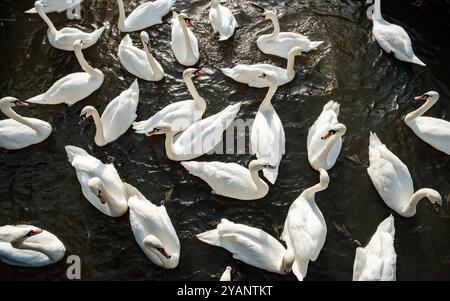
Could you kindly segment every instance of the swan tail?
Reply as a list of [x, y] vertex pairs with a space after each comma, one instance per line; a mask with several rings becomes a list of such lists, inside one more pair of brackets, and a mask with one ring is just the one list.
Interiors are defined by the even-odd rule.
[[198, 238], [198, 239], [206, 243], [211, 245], [220, 247], [220, 241], [219, 230], [217, 229], [213, 229], [215, 230], [212, 230], [201, 233], [195, 236]]
[[370, 132], [369, 147], [369, 162], [372, 163], [378, 161], [380, 158], [380, 151], [379, 149], [384, 146], [383, 145], [376, 134], [372, 132]]
[[29, 14], [33, 13], [37, 13], [37, 10], [34, 8], [32, 8], [26, 11], [25, 12], [25, 13], [29, 13]]
[[377, 231], [382, 231], [388, 233], [393, 237], [395, 236], [395, 227], [394, 218], [392, 214], [382, 222], [379, 225], [377, 229]]
[[233, 78], [235, 74], [234, 70], [231, 68], [221, 68], [221, 71], [227, 76]]
[[104, 26], [96, 30], [92, 33], [91, 40], [94, 40], [95, 41], [99, 39], [103, 33], [106, 28]]
[[148, 135], [149, 132], [153, 130], [153, 128], [157, 125], [160, 120], [160, 118], [156, 118], [156, 115], [146, 120], [135, 122], [133, 122], [133, 130], [138, 134], [143, 134]]
[[412, 63], [414, 63], [421, 66], [426, 66], [426, 64], [420, 60], [417, 56], [414, 55], [413, 60], [412, 58]]
[[72, 163], [75, 157], [78, 156], [85, 156], [89, 154], [84, 150], [78, 147], [70, 145], [66, 145], [68, 146], [65, 146], [65, 149], [70, 163]]
[[129, 89], [130, 90], [132, 94], [132, 98], [134, 101], [134, 105], [136, 106], [138, 105], [139, 97], [139, 87], [137, 77], [133, 82]]
[[315, 50], [325, 41], [312, 41], [310, 44], [310, 46], [311, 50]]
[[307, 273], [308, 263], [309, 263], [309, 259], [301, 258], [295, 258], [295, 259], [294, 263], [292, 267], [292, 271], [299, 281], [303, 281], [303, 280]]
[[45, 98], [45, 93], [43, 94], [41, 94], [26, 100], [26, 102], [40, 104], [48, 104], [47, 101], [46, 96]]

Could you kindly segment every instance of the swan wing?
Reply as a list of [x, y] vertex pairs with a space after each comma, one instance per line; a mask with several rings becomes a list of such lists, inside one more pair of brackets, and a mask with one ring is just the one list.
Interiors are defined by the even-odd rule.
[[267, 81], [259, 77], [263, 73], [267, 73], [271, 72], [276, 74], [276, 79], [279, 86], [284, 84], [290, 81], [292, 79], [288, 78], [286, 69], [275, 66], [268, 64], [257, 64], [251, 65], [239, 64], [232, 68], [222, 68], [221, 70], [226, 76], [230, 77], [236, 81], [248, 84], [251, 87], [255, 87], [259, 88], [268, 87], [269, 85]]
[[126, 132], [136, 118], [136, 114], [139, 98], [139, 90], [137, 78], [130, 87], [130, 88], [124, 91], [117, 97], [109, 103], [101, 117], [105, 138], [109, 142], [114, 140]]
[[450, 155], [450, 122], [441, 119], [429, 117], [419, 117], [415, 118], [410, 126], [416, 135], [423, 140], [437, 149], [449, 155]]
[[225, 40], [231, 37], [234, 33], [237, 23], [232, 13], [228, 8], [221, 5], [216, 6], [218, 7], [211, 7], [209, 14], [209, 18], [212, 26], [216, 32], [217, 30], [220, 34], [220, 40]]

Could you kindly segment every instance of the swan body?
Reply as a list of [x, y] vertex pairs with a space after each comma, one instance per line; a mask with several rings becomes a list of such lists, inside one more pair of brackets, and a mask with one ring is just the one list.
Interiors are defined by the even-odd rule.
[[185, 14], [173, 12], [172, 24], [171, 43], [171, 47], [177, 61], [181, 64], [187, 66], [193, 66], [198, 62], [199, 58], [199, 49], [198, 42], [196, 37], [190, 29], [192, 25], [191, 21]]
[[260, 160], [254, 160], [250, 162], [248, 169], [236, 163], [210, 162], [205, 162], [187, 161], [181, 162], [181, 165], [189, 171], [189, 173], [200, 178], [208, 184], [213, 190], [211, 193], [231, 198], [243, 200], [254, 200], [262, 198], [269, 192], [269, 186], [258, 176], [258, 171], [267, 168], [275, 168], [267, 162]]
[[307, 142], [308, 158], [311, 165], [315, 170], [323, 169], [328, 170], [334, 166], [342, 147], [342, 137], [346, 131], [345, 125], [339, 123], [337, 119], [339, 114], [339, 105], [337, 102], [329, 101], [324, 107], [322, 112], [308, 132]]
[[224, 218], [217, 226], [217, 228], [197, 235], [198, 239], [208, 244], [226, 249], [233, 254], [233, 258], [241, 261], [245, 263], [267, 271], [282, 274], [286, 274], [290, 272], [292, 264], [294, 260], [293, 254], [287, 252], [281, 243], [272, 236], [263, 230], [241, 224], [236, 224]]
[[385, 52], [389, 53], [393, 52], [396, 58], [402, 61], [417, 64], [423, 66], [427, 66], [414, 54], [413, 50], [411, 40], [407, 32], [400, 26], [392, 24], [384, 20], [381, 13], [381, 0], [375, 0], [374, 9], [372, 14], [373, 28], [372, 32], [379, 45]]
[[219, 41], [223, 41], [229, 39], [234, 34], [237, 24], [236, 19], [228, 8], [220, 4], [219, 0], [211, 0], [211, 7], [209, 13], [209, 19], [211, 23], [214, 33], [219, 33], [220, 35]]
[[306, 277], [309, 260], [316, 261], [324, 244], [327, 232], [327, 227], [323, 216], [315, 201], [315, 194], [326, 189], [329, 183], [329, 175], [324, 169], [320, 169], [320, 183], [305, 190], [291, 205], [289, 209], [282, 234], [282, 238], [286, 243], [288, 249], [292, 249], [295, 255], [295, 260], [292, 267], [292, 271], [301, 282]]
[[8, 225], [0, 227], [0, 261], [13, 266], [30, 267], [40, 267], [49, 265], [58, 262], [64, 257], [66, 250], [64, 245], [54, 234], [31, 225], [20, 224], [22, 225]]
[[251, 65], [239, 64], [232, 68], [222, 68], [221, 71], [227, 76], [238, 82], [244, 83], [252, 87], [260, 88], [264, 88], [269, 86], [269, 82], [259, 76], [263, 73], [274, 73], [276, 81], [278, 86], [281, 86], [293, 80], [295, 76], [294, 64], [295, 60], [295, 56], [301, 55], [302, 51], [301, 47], [295, 47], [290, 50], [287, 63], [287, 68], [285, 69], [275, 66], [268, 64], [257, 64]]
[[35, 1], [35, 7], [40, 17], [45, 21], [49, 28], [47, 32], [48, 39], [50, 44], [54, 47], [62, 50], [71, 51], [75, 50], [73, 45], [76, 40], [82, 40], [86, 42], [81, 46], [85, 49], [95, 44], [99, 40], [105, 29], [105, 27], [102, 27], [90, 33], [84, 32], [76, 28], [67, 27], [57, 30], [51, 21], [46, 15], [41, 1]]
[[96, 134], [94, 140], [98, 146], [103, 146], [114, 141], [127, 131], [134, 121], [136, 117], [136, 113], [139, 100], [139, 88], [137, 80], [136, 78], [135, 80], [129, 89], [125, 90], [108, 104], [100, 118], [98, 111], [93, 106], [88, 106], [83, 109], [80, 114], [80, 124], [88, 117], [92, 116], [96, 126]]
[[180, 254], [180, 243], [175, 230], [164, 206], [157, 206], [153, 204], [148, 200], [134, 187], [128, 186], [129, 196], [128, 203], [130, 211], [130, 222], [134, 236], [138, 244], [149, 259], [158, 266], [168, 269], [172, 269], [178, 266]]
[[370, 166], [366, 169], [376, 189], [388, 207], [405, 217], [411, 217], [415, 215], [418, 202], [423, 198], [427, 198], [431, 202], [433, 206], [442, 206], [442, 199], [439, 193], [434, 190], [426, 188], [421, 189], [414, 193], [413, 182], [407, 166], [380, 141], [376, 134], [372, 133], [370, 135], [369, 156]]
[[252, 126], [250, 135], [251, 153], [256, 155], [257, 158], [268, 162], [276, 169], [263, 169], [264, 176], [270, 183], [274, 184], [277, 178], [278, 174], [279, 165], [282, 157], [285, 153], [285, 135], [283, 125], [271, 103], [271, 100], [278, 87], [275, 80], [274, 74], [262, 74], [270, 83], [269, 91], [260, 106], [257, 113]]
[[163, 132], [155, 130], [155, 127], [161, 123], [170, 124], [172, 132], [175, 134], [188, 128], [191, 124], [200, 119], [201, 119], [206, 109], [206, 102], [198, 93], [191, 79], [192, 76], [201, 76], [203, 73], [193, 68], [188, 68], [183, 73], [183, 78], [193, 99], [191, 100], [180, 101], [168, 105], [147, 120], [137, 122], [133, 123], [133, 129], [139, 134], [145, 134], [149, 136], [156, 134], [163, 134]]
[[267, 11], [263, 14], [263, 18], [271, 20], [274, 26], [274, 30], [273, 33], [259, 36], [257, 40], [257, 45], [260, 50], [264, 53], [281, 57], [287, 59], [290, 50], [295, 47], [300, 47], [303, 52], [308, 52], [317, 49], [317, 47], [323, 43], [323, 41], [312, 41], [307, 37], [303, 35], [297, 33], [291, 32], [280, 32], [280, 27], [278, 19], [276, 13], [272, 11]]
[[431, 91], [423, 95], [415, 98], [418, 100], [422, 100], [426, 102], [417, 110], [406, 115], [404, 121], [418, 137], [435, 148], [449, 155], [450, 155], [450, 122], [441, 119], [429, 117], [423, 117], [422, 115], [432, 107], [439, 99], [439, 92]]
[[391, 215], [381, 223], [365, 248], [357, 247], [356, 252], [353, 270], [353, 281], [396, 281], [396, 254], [394, 246], [394, 238], [395, 234], [394, 217]]
[[171, 8], [176, 1], [177, 0], [158, 0], [151, 2], [145, 2], [140, 5], [136, 8], [126, 17], [124, 5], [123, 0], [117, 0], [118, 5], [119, 9], [119, 14], [118, 27], [121, 32], [130, 32], [142, 30], [148, 27], [158, 24], [162, 24], [162, 17], [163, 17], [170, 12]]
[[11, 150], [19, 149], [42, 142], [49, 137], [52, 131], [52, 126], [48, 123], [38, 119], [22, 117], [12, 110], [12, 107], [19, 106], [26, 106], [29, 105], [13, 97], [5, 97], [0, 100], [0, 110], [7, 116], [11, 118], [9, 119], [0, 120], [0, 148]]
[[118, 53], [119, 60], [126, 70], [137, 77], [149, 81], [158, 81], [164, 78], [165, 74], [163, 69], [158, 61], [153, 56], [149, 43], [149, 35], [143, 31], [141, 33], [141, 38], [144, 50], [138, 48], [133, 46], [131, 38], [128, 34], [123, 38], [119, 46]]
[[82, 149], [77, 147], [69, 145], [65, 147], [69, 161], [75, 169], [83, 194], [90, 203], [104, 214], [113, 217], [119, 217], [126, 213], [128, 209], [128, 194], [127, 187], [122, 181], [118, 173], [113, 164], [104, 164], [99, 160], [92, 156]]
[[84, 43], [78, 40], [74, 42], [74, 50], [79, 63], [85, 72], [78, 72], [67, 75], [57, 81], [44, 93], [26, 100], [28, 101], [26, 102], [51, 105], [65, 103], [70, 106], [79, 101], [87, 97], [100, 87], [102, 84], [105, 76], [101, 70], [92, 68], [85, 59], [82, 53], [82, 44]]
[[[83, 0], [72, 0], [68, 1], [58, 0], [42, 0], [43, 8], [45, 13], [58, 12], [66, 11], [67, 18], [71, 20], [74, 19], [81, 19], [81, 12], [80, 14], [81, 9], [80, 5]], [[37, 13], [36, 8], [32, 8], [24, 12], [27, 13]]]
[[174, 138], [174, 133], [172, 132], [170, 124], [164, 124], [160, 123], [154, 130], [159, 131], [166, 133], [165, 145], [166, 153], [169, 159], [176, 161], [182, 161], [194, 159], [212, 151], [223, 139], [223, 133], [231, 124], [239, 111], [241, 103], [240, 102], [227, 107], [219, 113], [197, 121], [191, 125], [184, 131], [179, 134]]

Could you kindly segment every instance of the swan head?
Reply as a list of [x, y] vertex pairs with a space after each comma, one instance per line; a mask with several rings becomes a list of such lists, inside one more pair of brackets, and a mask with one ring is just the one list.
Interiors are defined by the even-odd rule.
[[76, 49], [82, 49], [83, 47], [87, 42], [84, 40], [83, 40], [77, 39], [79, 40], [75, 40], [73, 44], [73, 48]]
[[171, 255], [165, 250], [163, 243], [155, 236], [153, 235], [149, 235], [144, 238], [143, 243], [145, 248], [154, 253], [159, 257], [163, 256], [167, 259], [171, 259]]
[[430, 189], [429, 189], [426, 194], [426, 196], [432, 205], [433, 206], [433, 210], [438, 213], [439, 211], [439, 209], [442, 205], [442, 199], [441, 195], [437, 191]]
[[321, 138], [321, 140], [326, 140], [333, 136], [334, 135], [341, 137], [345, 134], [346, 130], [346, 126], [344, 124], [340, 123], [333, 125], [329, 131], [324, 134]]
[[218, 0], [211, 0], [211, 6], [215, 7], [216, 6], [220, 4], [220, 1]]
[[197, 77], [204, 76], [204, 72], [195, 68], [187, 68], [183, 73], [183, 78], [190, 78], [194, 76]]
[[266, 80], [270, 83], [276, 83], [276, 74], [274, 72], [270, 72], [269, 71], [265, 72], [259, 75], [258, 77]]
[[264, 169], [274, 169], [277, 167], [270, 164], [266, 161], [262, 160], [254, 160], [250, 162], [249, 166], [249, 170], [252, 171], [258, 171]]
[[144, 31], [141, 31], [140, 33], [140, 37], [143, 43], [147, 44], [148, 46], [150, 41], [148, 33]]
[[419, 100], [426, 101], [430, 100], [434, 103], [437, 102], [440, 96], [438, 92], [434, 91], [430, 91], [420, 96], [415, 97], [415, 100]]
[[160, 123], [151, 130], [145, 135], [150, 136], [152, 136], [153, 135], [162, 133], [165, 134], [172, 132], [172, 127], [169, 123], [165, 123], [163, 122], [161, 123]]
[[9, 242], [12, 244], [18, 245], [28, 238], [39, 234], [44, 231], [40, 228], [29, 225], [17, 225], [15, 226], [9, 225], [0, 227], [0, 241]]
[[193, 24], [191, 19], [184, 13], [179, 13], [177, 16], [178, 19], [180, 23], [184, 22], [185, 23], [187, 27], [193, 27]]
[[44, 7], [47, 6], [43, 3], [41, 2], [43, 1], [36, 1], [34, 4], [36, 10], [39, 11], [43, 12], [44, 11]]
[[80, 119], [79, 124], [82, 124], [88, 117], [92, 116], [92, 115], [95, 110], [95, 108], [91, 106], [85, 106], [87, 107], [83, 108], [80, 114]]
[[277, 16], [275, 12], [270, 10], [269, 10], [267, 11], [266, 11], [262, 14], [261, 19], [264, 20], [271, 19], [269, 20], [277, 19]]
[[107, 199], [104, 193], [102, 192], [103, 184], [100, 178], [96, 177], [94, 177], [88, 180], [88, 186], [92, 193], [96, 195], [99, 200], [102, 204], [106, 204], [107, 200]]
[[303, 56], [304, 54], [303, 48], [301, 47], [294, 47], [289, 51], [288, 56]]
[[18, 99], [17, 98], [8, 96], [1, 99], [0, 100], [0, 107], [12, 107], [19, 106], [17, 107], [24, 106], [28, 106], [28, 103], [25, 102]]
[[295, 259], [295, 255], [293, 249], [288, 247], [283, 257], [282, 265], [283, 272], [287, 274], [291, 272]]

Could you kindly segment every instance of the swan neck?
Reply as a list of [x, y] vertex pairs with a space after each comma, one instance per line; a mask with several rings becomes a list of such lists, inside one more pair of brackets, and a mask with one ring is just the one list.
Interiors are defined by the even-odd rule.
[[187, 56], [186, 54], [186, 58], [189, 54], [193, 56], [194, 55], [193, 52], [192, 45], [190, 41], [188, 30], [186, 23], [184, 20], [180, 20], [180, 17], [177, 17], [178, 21], [179, 22], [182, 29], [185, 42], [186, 52]]
[[294, 66], [295, 62], [295, 53], [291, 51], [288, 55], [287, 66], [286, 68], [288, 76], [295, 74]]
[[143, 46], [147, 56], [148, 61], [152, 70], [154, 75], [157, 75], [155, 74], [159, 73], [159, 69], [155, 62], [155, 60], [151, 52], [150, 52], [146, 43], [143, 43]]
[[186, 75], [188, 76], [184, 76], [184, 80], [192, 97], [193, 97], [195, 103], [198, 108], [203, 111], [206, 109], [206, 103], [204, 99], [200, 96], [194, 84], [190, 75]]
[[166, 137], [165, 138], [165, 146], [166, 154], [169, 159], [173, 161], [176, 161], [178, 156], [175, 153], [173, 149], [174, 132], [172, 131], [165, 133]]
[[39, 15], [44, 21], [48, 26], [51, 33], [55, 34], [57, 31], [54, 25], [50, 19], [48, 17], [44, 11], [39, 9], [37, 11]]
[[382, 20], [383, 18], [381, 12], [381, 0], [375, 0], [374, 9], [373, 17], [378, 20]]
[[[123, 212], [123, 206], [119, 206], [119, 204], [109, 192], [103, 184], [102, 182], [101, 187], [101, 192], [105, 195], [107, 204], [110, 209], [111, 213], [115, 213], [120, 214]], [[125, 206], [128, 206], [127, 202], [125, 202]], [[124, 191], [124, 190], [125, 189], [121, 190]]]
[[276, 39], [278, 36], [280, 32], [280, 27], [279, 22], [277, 17], [276, 16], [274, 17], [270, 17], [270, 19], [272, 22], [274, 29], [272, 33], [270, 34], [269, 39]]
[[[35, 251], [43, 254], [49, 258], [50, 260], [55, 261], [56, 259], [54, 255], [56, 255], [49, 251], [51, 250], [46, 249], [42, 244], [36, 243], [32, 243], [24, 241], [17, 243], [12, 242], [13, 247], [17, 249]], [[23, 238], [19, 239], [22, 240], [22, 239]]]
[[304, 190], [302, 194], [305, 199], [315, 201], [315, 194], [319, 192], [323, 191], [328, 188], [328, 183], [325, 183], [321, 182], [311, 187]]
[[95, 108], [92, 113], [92, 115], [96, 128], [96, 132], [94, 140], [97, 145], [102, 146], [106, 144], [105, 142], [103, 125], [102, 124], [101, 119], [97, 110]]
[[421, 107], [414, 111], [406, 115], [405, 120], [406, 123], [410, 122], [416, 118], [417, 118], [421, 116], [427, 112], [436, 102], [437, 100], [428, 99]]
[[403, 213], [414, 212], [418, 204], [422, 199], [427, 198], [427, 196], [431, 193], [436, 192], [432, 189], [426, 188], [422, 188], [414, 193], [406, 205], [403, 209]]
[[257, 189], [258, 191], [265, 187], [266, 185], [266, 184], [259, 176], [259, 170], [251, 169], [253, 170], [250, 170], [251, 177], [254, 183], [257, 187]]
[[29, 127], [35, 131], [39, 134], [40, 132], [40, 128], [35, 126], [35, 125], [22, 116], [16, 113], [11, 107], [6, 107], [8, 108], [1, 108], [1, 110], [5, 115], [14, 120]]
[[74, 48], [75, 54], [79, 63], [83, 70], [93, 76], [97, 75], [98, 73], [95, 69], [91, 67], [85, 59], [81, 49], [80, 48], [76, 48], [75, 50]]
[[124, 30], [125, 24], [125, 18], [126, 18], [125, 14], [125, 10], [124, 5], [122, 0], [117, 0], [119, 11], [119, 15], [118, 24], [119, 30]]
[[275, 81], [270, 83], [269, 89], [265, 97], [260, 106], [260, 110], [268, 109], [272, 106], [271, 101], [278, 88], [278, 86], [276, 82]]

